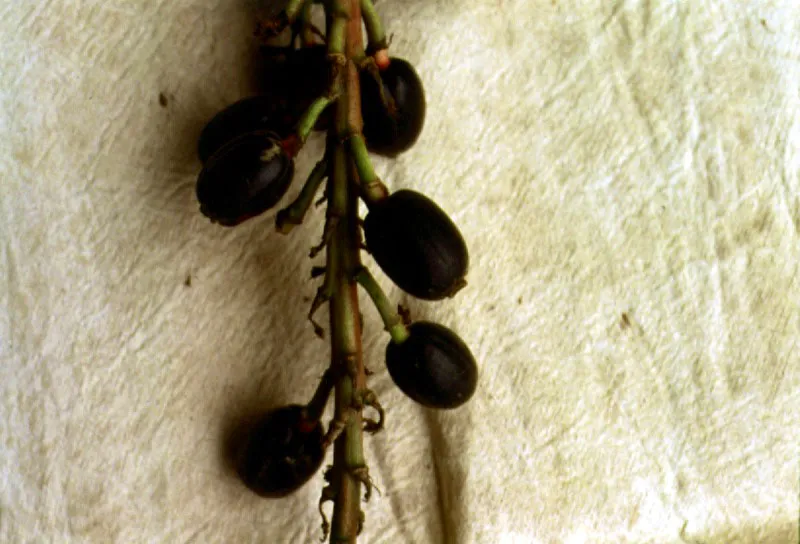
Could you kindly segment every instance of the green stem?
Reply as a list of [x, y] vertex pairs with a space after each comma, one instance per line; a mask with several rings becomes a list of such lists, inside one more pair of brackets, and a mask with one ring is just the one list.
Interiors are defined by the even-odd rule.
[[276, 217], [276, 230], [284, 234], [288, 233], [296, 226], [301, 224], [317, 193], [320, 185], [327, 175], [328, 161], [322, 158], [315, 166], [310, 173], [300, 193], [292, 203], [279, 211]]
[[336, 95], [324, 95], [317, 98], [306, 110], [298, 122], [296, 132], [301, 144], [304, 144], [314, 128], [320, 116], [329, 105], [335, 101]]
[[314, 34], [312, 29], [311, 14], [312, 2], [310, 0], [304, 4], [302, 12], [300, 14], [301, 27], [300, 34], [303, 47], [311, 47], [314, 43]]
[[305, 419], [310, 422], [316, 422], [321, 418], [333, 390], [336, 384], [335, 375], [333, 369], [329, 367], [325, 372], [312, 398], [307, 405], [305, 409]]
[[337, 0], [333, 0], [328, 14], [330, 22], [327, 30], [328, 50], [329, 55], [344, 55], [346, 44], [346, 34], [349, 18], [350, 20], [350, 6], [345, 1]]
[[[329, 243], [327, 265], [333, 288], [330, 309], [332, 366], [344, 371], [336, 384], [334, 420], [345, 427], [335, 442], [331, 484], [336, 491], [330, 538], [331, 543], [355, 543], [363, 522], [360, 493], [362, 480], [369, 486], [363, 451], [362, 398], [367, 385], [362, 356], [357, 286], [353, 278], [356, 271], [361, 267], [360, 258], [361, 235], [358, 220], [358, 198], [353, 181], [350, 158], [339, 136], [361, 130], [360, 107], [360, 95], [358, 73], [351, 59], [343, 65], [334, 66], [333, 73], [338, 98], [336, 103], [335, 122], [328, 135], [328, 146], [332, 150], [328, 188], [329, 204], [328, 209], [329, 219], [335, 222], [335, 232]], [[331, 0], [325, 4], [328, 24], [329, 56], [334, 63], [343, 52], [350, 58], [362, 47], [359, 0]]]
[[311, 4], [311, 0], [289, 0], [289, 1], [285, 9], [286, 16], [290, 23], [295, 21], [302, 11], [306, 4]]
[[369, 58], [363, 48], [360, 48], [357, 52], [353, 54], [351, 58], [360, 69], [361, 69], [363, 65]]
[[[333, 285], [333, 292], [330, 304], [330, 315], [332, 350], [332, 366], [343, 371], [336, 385], [334, 420], [345, 423], [344, 431], [336, 441], [334, 447], [334, 470], [337, 492], [332, 523], [331, 542], [354, 542], [360, 526], [360, 481], [352, 476], [352, 470], [365, 466], [362, 447], [361, 413], [353, 410], [356, 391], [364, 381], [361, 357], [359, 312], [352, 279], [353, 263], [358, 261], [358, 251], [353, 234], [352, 191], [348, 175], [346, 151], [341, 143], [332, 142], [335, 147], [333, 156], [332, 175], [329, 182], [329, 215], [337, 218], [336, 229], [328, 247], [328, 273]], [[344, 109], [340, 103], [339, 110]]]
[[364, 289], [370, 297], [379, 313], [383, 321], [386, 330], [390, 333], [393, 342], [399, 344], [408, 339], [409, 333], [401, 317], [370, 272], [365, 268], [361, 268], [356, 275], [355, 279]]
[[372, 0], [361, 0], [360, 4], [362, 16], [368, 37], [368, 42], [367, 53], [371, 55], [376, 51], [388, 48], [388, 44], [381, 20], [374, 7]]
[[350, 153], [353, 159], [358, 175], [362, 193], [362, 197], [369, 206], [377, 203], [387, 198], [389, 193], [387, 188], [382, 182], [375, 172], [371, 162], [364, 138], [360, 133], [355, 133], [351, 134], [348, 140], [350, 149]]

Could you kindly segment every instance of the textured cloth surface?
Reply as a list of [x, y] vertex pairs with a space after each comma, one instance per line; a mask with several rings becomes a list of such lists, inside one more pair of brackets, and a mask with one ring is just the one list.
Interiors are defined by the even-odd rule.
[[[365, 442], [371, 474], [382, 493], [366, 504], [366, 543], [797, 542], [800, 361], [798, 304], [800, 7], [795, 1], [384, 0], [375, 4], [393, 38], [392, 52], [415, 63], [426, 85], [429, 116], [417, 147], [395, 160], [374, 159], [376, 169], [391, 188], [415, 188], [434, 198], [460, 226], [472, 252], [469, 286], [453, 300], [429, 304], [410, 300], [378, 275], [392, 299], [409, 305], [414, 317], [437, 320], [457, 330], [471, 346], [482, 367], [479, 391], [468, 406], [445, 414], [423, 410], [399, 394], [382, 365], [386, 337], [376, 313], [364, 298], [366, 363], [376, 372], [370, 383], [387, 409], [387, 430]], [[225, 466], [223, 444], [235, 422], [261, 409], [309, 399], [329, 357], [327, 343], [317, 340], [304, 316], [314, 290], [307, 253], [322, 231], [320, 210], [287, 238], [273, 232], [274, 210], [233, 230], [212, 225], [199, 214], [192, 187], [200, 167], [194, 148], [200, 128], [217, 110], [250, 93], [255, 54], [249, 5], [243, 1], [56, 0], [4, 2], [0, 19], [0, 252], [0, 542], [316, 542], [321, 475], [285, 501], [264, 501], [247, 492]], [[315, 137], [298, 161], [298, 183], [309, 172], [323, 145]]]

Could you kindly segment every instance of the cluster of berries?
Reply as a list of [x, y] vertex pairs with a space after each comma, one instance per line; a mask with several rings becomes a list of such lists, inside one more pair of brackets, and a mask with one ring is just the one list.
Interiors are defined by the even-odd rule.
[[[313, 44], [295, 48], [294, 35], [289, 47], [264, 47], [267, 84], [259, 95], [244, 99], [222, 110], [207, 123], [199, 139], [198, 152], [203, 165], [195, 190], [202, 214], [217, 224], [233, 227], [278, 205], [293, 181], [295, 156], [312, 130], [333, 131], [335, 99], [330, 98], [330, 82], [336, 74], [328, 46]], [[383, 189], [363, 199], [369, 208], [362, 224], [365, 247], [385, 274], [404, 292], [422, 300], [435, 301], [453, 296], [465, 286], [469, 260], [464, 238], [447, 214], [433, 200], [413, 190], [390, 191]], [[452, 409], [467, 403], [475, 391], [479, 373], [474, 357], [462, 339], [446, 326], [426, 321], [412, 322], [402, 310], [395, 311], [370, 274], [360, 264], [352, 279], [362, 285], [376, 305], [391, 336], [385, 351], [386, 368], [395, 384], [409, 397], [427, 408]], [[253, 428], [239, 451], [238, 472], [247, 486], [264, 497], [281, 497], [299, 488], [319, 470], [332, 435], [323, 428], [319, 398], [326, 402], [336, 378], [332, 368], [326, 374], [315, 397], [317, 406], [288, 405], [269, 412]], [[388, 57], [385, 48], [367, 57], [359, 74], [363, 130], [353, 138], [355, 148], [391, 158], [413, 147], [423, 128], [426, 106], [423, 84], [413, 66], [403, 59]], [[276, 214], [276, 229], [285, 233], [302, 221], [325, 177], [331, 178], [327, 157], [317, 164], [296, 200]], [[358, 172], [362, 182], [371, 175], [371, 166]]]

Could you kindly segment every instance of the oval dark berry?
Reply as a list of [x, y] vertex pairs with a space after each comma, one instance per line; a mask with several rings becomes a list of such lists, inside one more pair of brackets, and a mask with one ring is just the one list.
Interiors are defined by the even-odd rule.
[[199, 175], [196, 186], [196, 193], [202, 213], [213, 221], [225, 226], [234, 226], [273, 207], [287, 191], [294, 173], [294, 162], [279, 145], [276, 135], [266, 132], [253, 132], [238, 137], [221, 148], [209, 159]]
[[468, 251], [462, 235], [446, 213], [427, 197], [412, 190], [400, 190], [370, 208], [364, 223], [364, 231], [367, 248], [380, 267], [397, 286], [415, 297], [426, 300], [438, 300], [452, 296], [466, 284], [465, 279], [469, 262]]
[[451, 409], [462, 405], [470, 399], [476, 390], [478, 375], [478, 369], [472, 353], [460, 337], [448, 328], [435, 323], [422, 321], [414, 323], [408, 327], [409, 337], [401, 343], [389, 342], [386, 351], [386, 362], [389, 373], [395, 383], [407, 396], [426, 407], [442, 409]]
[[310, 422], [303, 419], [303, 407], [296, 405], [288, 405], [267, 413], [252, 429], [237, 456], [237, 472], [245, 485], [260, 496], [271, 498], [283, 497], [300, 488], [317, 472], [323, 462], [325, 451], [323, 445], [324, 433], [320, 421]]
[[257, 131], [271, 131], [282, 137], [287, 136], [293, 128], [296, 121], [289, 111], [273, 97], [267, 96], [254, 96], [238, 101], [217, 113], [205, 126], [201, 133], [198, 143], [198, 153], [200, 160], [204, 163], [219, 149], [232, 140], [247, 133]]
[[394, 111], [388, 110], [380, 100], [380, 90], [374, 78], [366, 71], [361, 73], [362, 99], [363, 133], [368, 147], [371, 151], [391, 158], [411, 148], [418, 138], [423, 128], [426, 110], [426, 104], [423, 86], [418, 74], [410, 63], [401, 58], [392, 58], [388, 68], [380, 73], [385, 93], [392, 97], [394, 104]]

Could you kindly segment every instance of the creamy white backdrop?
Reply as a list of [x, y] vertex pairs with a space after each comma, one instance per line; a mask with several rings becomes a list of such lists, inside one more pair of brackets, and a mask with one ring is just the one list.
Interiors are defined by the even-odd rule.
[[[472, 261], [468, 287], [454, 300], [435, 304], [410, 301], [380, 276], [391, 297], [411, 306], [414, 316], [445, 322], [469, 341], [482, 367], [480, 389], [469, 406], [446, 414], [421, 410], [395, 390], [381, 362], [386, 338], [375, 310], [366, 307], [365, 349], [374, 387], [387, 409], [387, 431], [365, 442], [372, 475], [383, 493], [366, 505], [365, 543], [797, 542], [799, 444], [800, 440], [798, 320], [800, 8], [796, 1], [382, 0], [376, 6], [393, 38], [392, 52], [415, 63], [426, 85], [429, 112], [419, 145], [396, 160], [374, 159], [388, 185], [422, 190], [449, 211], [469, 242]], [[249, 7], [245, 1], [21, 0], [0, 6], [0, 298], [0, 542], [316, 542], [320, 476], [289, 499], [265, 502], [248, 493], [226, 469], [222, 446], [234, 423], [258, 410], [308, 398], [327, 362], [327, 344], [316, 340], [304, 314], [313, 291], [306, 254], [322, 230], [320, 211], [288, 238], [273, 233], [274, 211], [233, 230], [212, 225], [200, 215], [194, 198], [195, 144], [200, 128], [216, 111], [249, 93], [254, 66]], [[315, 138], [298, 161], [298, 179], [306, 175], [322, 148]]]

